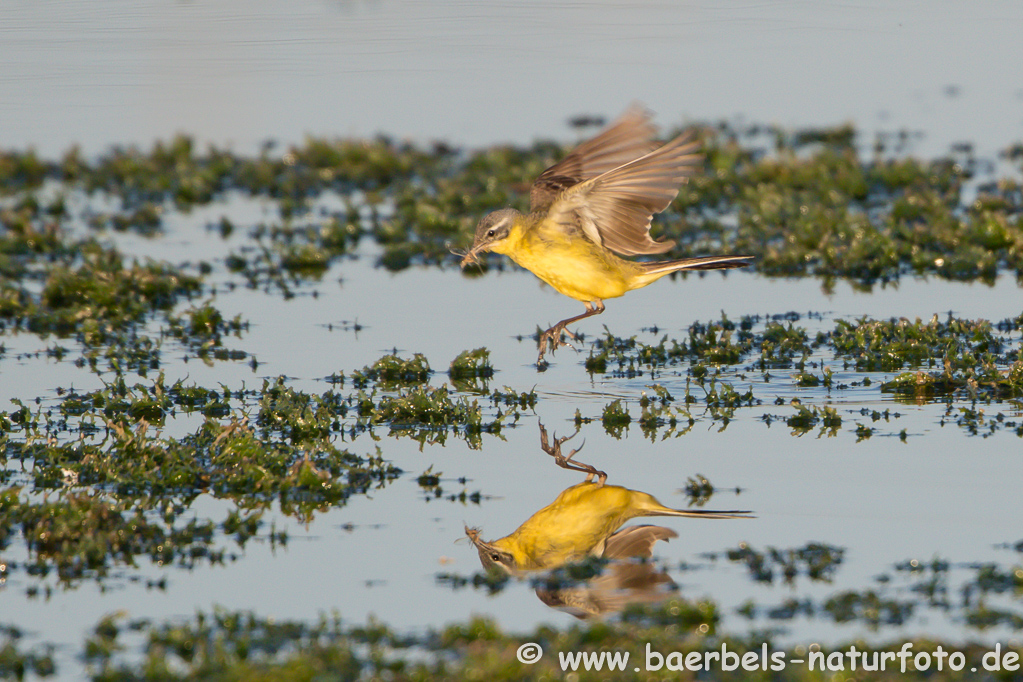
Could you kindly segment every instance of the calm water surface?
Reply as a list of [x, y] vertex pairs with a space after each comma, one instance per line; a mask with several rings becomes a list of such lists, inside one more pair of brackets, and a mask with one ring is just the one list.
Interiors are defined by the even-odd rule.
[[[842, 589], [861, 589], [905, 559], [948, 558], [964, 576], [967, 562], [1008, 561], [999, 543], [1019, 541], [1019, 439], [1005, 432], [983, 440], [941, 420], [941, 405], [896, 403], [875, 388], [784, 394], [837, 407], [846, 419], [837, 438], [794, 437], [783, 423], [759, 419], [793, 409], [769, 404], [743, 413], [725, 428], [704, 418], [688, 435], [651, 443], [635, 425], [621, 441], [607, 434], [598, 421], [605, 404], [621, 397], [633, 408], [652, 380], [591, 377], [581, 369], [585, 355], [562, 348], [546, 373], [536, 373], [533, 342], [516, 337], [580, 311], [578, 304], [540, 286], [530, 274], [511, 270], [470, 280], [451, 270], [413, 268], [395, 275], [373, 266], [378, 250], [370, 244], [291, 298], [241, 287], [229, 292], [224, 257], [247, 240], [245, 228], [226, 241], [205, 228], [225, 214], [241, 227], [274, 218], [269, 206], [232, 197], [167, 220], [167, 234], [154, 240], [122, 235], [114, 239], [126, 253], [181, 262], [212, 261], [215, 305], [228, 317], [240, 313], [252, 326], [242, 339], [227, 342], [256, 356], [261, 364], [184, 362], [167, 353], [167, 377], [236, 387], [285, 374], [300, 389], [323, 392], [330, 372], [359, 369], [391, 351], [424, 353], [439, 375], [460, 351], [486, 345], [498, 373], [491, 386], [539, 393], [537, 410], [475, 452], [460, 440], [425, 448], [380, 429], [347, 445], [357, 453], [382, 452], [408, 475], [303, 525], [279, 513], [274, 521], [292, 536], [285, 550], [254, 539], [228, 566], [180, 571], [143, 565], [104, 581], [31, 599], [25, 591], [38, 580], [18, 571], [0, 589], [0, 622], [17, 624], [38, 641], [58, 642], [62, 677], [75, 679], [80, 641], [101, 616], [122, 609], [135, 617], [182, 618], [217, 605], [307, 621], [332, 608], [353, 622], [374, 614], [395, 627], [420, 630], [484, 612], [512, 629], [573, 620], [541, 604], [526, 585], [514, 585], [497, 597], [437, 584], [439, 571], [470, 575], [480, 568], [476, 552], [460, 539], [465, 524], [481, 526], [486, 539], [503, 536], [580, 477], [557, 468], [540, 449], [537, 423], [568, 436], [576, 410], [598, 420], [582, 427], [583, 459], [609, 472], [611, 482], [651, 493], [670, 506], [686, 506], [680, 487], [699, 472], [721, 489], [711, 506], [754, 509], [756, 520], [664, 522], [681, 536], [656, 551], [686, 597], [711, 597], [723, 608], [726, 631], [750, 626], [734, 610], [749, 599], [770, 607], [791, 596], [820, 598]], [[1012, 3], [643, 3], [380, 2], [6, 2], [0, 12], [0, 145], [58, 155], [73, 143], [95, 153], [113, 144], [144, 143], [181, 131], [247, 152], [265, 140], [294, 141], [305, 135], [391, 135], [472, 145], [571, 135], [564, 121], [578, 112], [614, 115], [633, 99], [647, 103], [666, 125], [726, 118], [796, 126], [852, 122], [863, 131], [908, 129], [925, 133], [914, 149], [924, 155], [945, 153], [951, 143], [968, 139], [989, 156], [1023, 136], [1023, 61], [1015, 57], [1023, 5]], [[771, 279], [734, 272], [660, 283], [609, 303], [606, 313], [581, 327], [592, 338], [606, 325], [616, 334], [654, 342], [651, 325], [680, 338], [691, 323], [748, 314], [821, 313], [823, 318], [800, 320], [812, 332], [841, 318], [957, 316], [998, 320], [1021, 314], [1019, 288], [1008, 276], [991, 286], [909, 278], [866, 294], [840, 282], [829, 294], [814, 280]], [[834, 584], [761, 585], [719, 554], [744, 542], [756, 547], [797, 547], [816, 540], [847, 550]], [[7, 336], [0, 366], [0, 405], [15, 397], [55, 399], [57, 387], [97, 388], [100, 378], [69, 363], [31, 356], [50, 344], [31, 335]], [[783, 623], [785, 641], [806, 642], [895, 635], [982, 636], [953, 619], [931, 613], [881, 633], [798, 618]], [[482, 505], [425, 500], [414, 478], [430, 466], [443, 473], [445, 489], [483, 492]], [[853, 435], [862, 408], [899, 411], [903, 416], [862, 443]], [[198, 518], [223, 518], [230, 505], [206, 496], [192, 506]], [[677, 395], [685, 391], [684, 375], [656, 379]], [[758, 398], [782, 395], [756, 378], [748, 380]], [[167, 578], [166, 591], [147, 589], [146, 578]], [[22, 562], [25, 548], [14, 545], [4, 558]], [[981, 635], [1006, 641], [1016, 635], [998, 630]], [[1000, 405], [1009, 417], [1020, 418], [1018, 406]], [[358, 332], [340, 326], [355, 319], [364, 327]]]
[[1023, 6], [1010, 0], [981, 3], [910, 2], [550, 2], [341, 0], [187, 2], [118, 0], [104, 3], [14, 0], [0, 7], [0, 145], [34, 145], [47, 155], [62, 152], [74, 142], [93, 152], [115, 143], [143, 143], [181, 131], [247, 151], [267, 139], [293, 141], [305, 135], [388, 135], [473, 145], [566, 136], [565, 119], [579, 113], [614, 115], [633, 99], [647, 103], [667, 124], [727, 118], [793, 126], [854, 123], [864, 131], [904, 129], [926, 133], [919, 150], [926, 155], [945, 153], [952, 142], [971, 141], [988, 154], [1023, 136], [1023, 63], [1015, 49]]

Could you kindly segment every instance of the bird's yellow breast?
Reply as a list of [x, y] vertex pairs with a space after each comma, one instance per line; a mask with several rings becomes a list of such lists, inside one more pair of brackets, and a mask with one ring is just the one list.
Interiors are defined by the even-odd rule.
[[543, 218], [531, 223], [532, 216], [527, 216], [523, 222], [515, 225], [507, 238], [491, 247], [493, 251], [508, 256], [522, 267], [528, 270], [562, 294], [584, 302], [619, 297], [635, 286], [629, 286], [640, 269], [635, 263], [619, 258], [603, 247], [578, 234], [567, 234], [556, 227], [548, 226]]

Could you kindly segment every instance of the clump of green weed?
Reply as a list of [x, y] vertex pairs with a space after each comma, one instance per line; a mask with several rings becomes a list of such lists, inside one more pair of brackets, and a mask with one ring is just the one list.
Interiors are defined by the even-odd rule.
[[622, 437], [623, 433], [628, 427], [632, 420], [627, 408], [619, 398], [605, 406], [602, 415], [601, 420], [606, 432], [618, 439]]
[[726, 557], [731, 561], [746, 564], [752, 578], [758, 582], [773, 583], [777, 572], [785, 584], [792, 585], [801, 573], [813, 581], [831, 582], [835, 572], [843, 560], [845, 550], [839, 547], [820, 543], [810, 543], [803, 547], [784, 550], [770, 547], [765, 551], [761, 552], [743, 542], [737, 549], [726, 551]]
[[428, 379], [431, 371], [428, 360], [422, 354], [416, 353], [411, 359], [405, 360], [396, 355], [387, 355], [379, 359], [371, 366], [365, 367], [360, 371], [353, 372], [352, 377], [353, 385], [359, 388], [367, 386], [371, 382], [377, 382], [383, 387], [391, 387], [415, 385], [425, 383]]
[[[448, 373], [453, 385], [459, 390], [486, 390], [486, 381], [494, 376], [494, 369], [490, 362], [490, 352], [485, 348], [480, 348], [470, 351], [462, 351], [451, 363]], [[482, 379], [482, 387], [477, 389], [477, 385]]]

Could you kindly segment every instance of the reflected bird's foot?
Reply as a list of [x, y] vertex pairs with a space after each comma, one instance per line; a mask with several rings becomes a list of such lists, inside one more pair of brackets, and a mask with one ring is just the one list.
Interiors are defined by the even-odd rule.
[[598, 485], [602, 485], [606, 482], [607, 474], [588, 464], [577, 462], [572, 459], [582, 448], [573, 449], [566, 457], [561, 451], [561, 445], [578, 434], [578, 430], [570, 436], [559, 438], [555, 436], [553, 446], [549, 442], [545, 427], [541, 423], [540, 427], [541, 441], [541, 448], [548, 454], [555, 458], [556, 465], [569, 470], [582, 472], [587, 474], [585, 481], [592, 481], [596, 476]]

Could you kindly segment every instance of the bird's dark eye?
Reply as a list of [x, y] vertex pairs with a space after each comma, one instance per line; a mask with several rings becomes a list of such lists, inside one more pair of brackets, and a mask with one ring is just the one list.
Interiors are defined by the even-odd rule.
[[487, 237], [493, 237], [496, 233], [497, 232], [493, 229], [489, 229], [487, 233]]
[[493, 555], [492, 553], [490, 559], [496, 563], [500, 561], [501, 557], [499, 554], [494, 553]]

